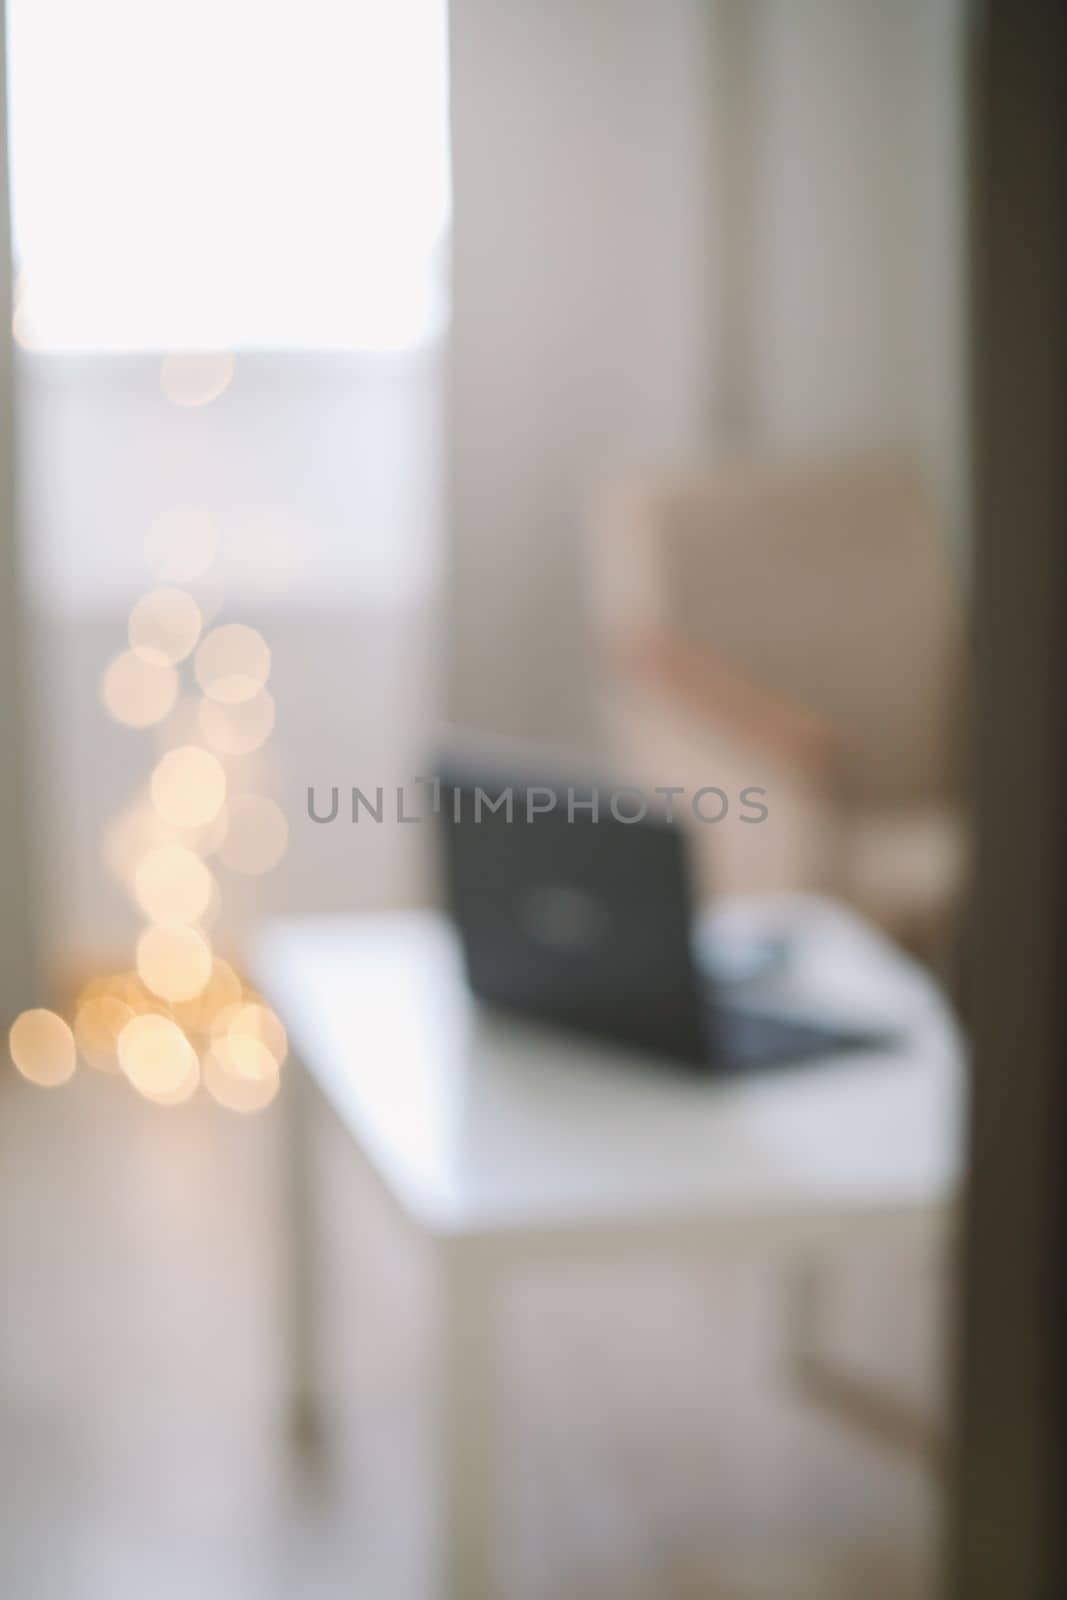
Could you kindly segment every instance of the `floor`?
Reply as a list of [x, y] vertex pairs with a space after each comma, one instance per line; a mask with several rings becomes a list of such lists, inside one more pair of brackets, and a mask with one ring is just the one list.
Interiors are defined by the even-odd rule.
[[[422, 1423], [429, 1376], [428, 1297], [420, 1253], [328, 1121], [316, 1128], [316, 1177], [324, 1218], [320, 1281], [325, 1436], [312, 1452], [293, 1449], [284, 1412], [282, 1119], [279, 1106], [246, 1121], [202, 1102], [167, 1113], [136, 1100], [121, 1081], [83, 1072], [63, 1091], [38, 1091], [0, 1068], [0, 1244], [6, 1305], [0, 1329], [0, 1593], [9, 1600], [424, 1600], [430, 1512]], [[930, 1472], [810, 1409], [791, 1386], [782, 1357], [782, 1274], [756, 1262], [711, 1263], [698, 1277], [668, 1261], [527, 1276], [500, 1309], [509, 1381], [500, 1400], [502, 1600], [924, 1600], [932, 1594], [938, 1506]], [[928, 1316], [904, 1338], [910, 1295], [899, 1290], [896, 1264], [867, 1264], [865, 1355], [879, 1342], [896, 1358], [909, 1343], [920, 1366], [933, 1344]]]

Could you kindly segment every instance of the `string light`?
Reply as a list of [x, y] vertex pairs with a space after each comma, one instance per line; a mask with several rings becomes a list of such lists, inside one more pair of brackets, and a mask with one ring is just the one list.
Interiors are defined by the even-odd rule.
[[10, 1054], [16, 1067], [23, 1076], [38, 1086], [55, 1087], [68, 1081], [76, 1069], [77, 1060], [74, 1036], [68, 1024], [57, 1014], [47, 1009], [31, 1009], [21, 1013], [11, 1026], [9, 1037]]
[[155, 995], [167, 1001], [188, 1001], [200, 995], [210, 979], [212, 968], [212, 952], [207, 939], [197, 930], [189, 927], [152, 925], [143, 931], [137, 942], [137, 973], [147, 988]]
[[210, 1095], [220, 1104], [233, 1111], [248, 1113], [262, 1109], [274, 1099], [280, 1086], [280, 1075], [277, 1068], [261, 1077], [246, 1076], [228, 1065], [226, 1055], [213, 1046], [203, 1058], [203, 1082]]
[[142, 911], [154, 922], [179, 925], [196, 923], [203, 917], [211, 903], [215, 885], [212, 873], [196, 853], [182, 845], [170, 844], [152, 850], [142, 858], [134, 873], [134, 895]]
[[117, 1041], [123, 1029], [135, 1014], [129, 1004], [115, 993], [102, 992], [83, 999], [76, 1010], [73, 1030], [79, 1053], [94, 1067], [102, 1071], [114, 1073], [118, 1071]]
[[170, 1096], [185, 1090], [192, 1079], [194, 1089], [198, 1075], [197, 1055], [181, 1029], [172, 1019], [156, 1014], [147, 1014], [131, 1019], [119, 1034], [117, 1045], [118, 1058], [122, 1070], [137, 1089], [150, 1098]]
[[45, 344], [41, 337], [24, 274], [20, 272], [15, 280], [13, 295], [14, 310], [12, 320], [12, 335], [15, 342], [21, 348], [30, 352], [44, 348]]
[[164, 1107], [174, 1107], [185, 1103], [193, 1097], [200, 1085], [201, 1080], [200, 1063], [194, 1051], [188, 1059], [185, 1075], [172, 1090], [142, 1090], [142, 1092], [153, 1104]]
[[226, 1007], [215, 1019], [212, 1029], [213, 1047], [221, 1063], [230, 1071], [246, 1077], [259, 1078], [270, 1075], [284, 1064], [288, 1050], [287, 1034], [279, 1017], [269, 1008], [258, 1002], [246, 1002]]
[[103, 675], [100, 688], [101, 700], [114, 720], [129, 727], [140, 729], [157, 724], [170, 714], [178, 695], [178, 676], [171, 664], [163, 662], [149, 662], [130, 649], [115, 656]]
[[151, 801], [162, 820], [179, 828], [191, 829], [203, 826], [213, 821], [225, 804], [227, 785], [225, 772], [217, 756], [196, 745], [184, 745], [163, 755], [153, 771], [150, 782]]
[[199, 994], [191, 1000], [171, 1005], [172, 1014], [190, 1034], [211, 1038], [223, 1011], [241, 1002], [244, 993], [241, 981], [233, 967], [223, 959], [215, 957], [208, 980]]
[[193, 408], [204, 406], [217, 399], [232, 383], [235, 371], [234, 357], [227, 353], [188, 354], [178, 353], [166, 356], [162, 362], [160, 372], [160, 387], [165, 398], [180, 407]]
[[196, 653], [194, 669], [197, 680], [206, 695], [222, 704], [233, 705], [250, 700], [261, 691], [269, 676], [271, 664], [270, 650], [262, 636], [256, 629], [244, 624], [232, 623], [217, 627], [205, 636]]
[[[222, 912], [222, 893], [210, 857], [232, 872], [249, 875], [267, 872], [280, 861], [288, 845], [288, 823], [280, 808], [264, 794], [242, 793], [233, 798], [224, 761], [249, 757], [268, 741], [277, 711], [268, 687], [272, 654], [260, 631], [244, 623], [227, 623], [203, 630], [222, 602], [218, 529], [206, 509], [177, 507], [158, 517], [146, 536], [146, 557], [157, 583], [131, 607], [127, 647], [111, 659], [100, 679], [100, 698], [108, 714], [123, 727], [152, 731], [158, 753], [145, 790], [111, 821], [102, 840], [102, 858], [147, 922], [136, 941], [135, 967], [85, 984], [73, 1008], [73, 1028], [53, 1010], [32, 1009], [18, 1016], [8, 1037], [12, 1059], [24, 1078], [47, 1087], [64, 1083], [75, 1073], [79, 1054], [97, 1071], [121, 1075], [142, 1095], [159, 1106], [179, 1106], [203, 1087], [220, 1105], [246, 1114], [264, 1108], [277, 1094], [289, 1044], [282, 1021], [213, 949], [206, 932]], [[232, 383], [236, 364], [230, 355], [166, 357], [159, 373], [162, 393], [179, 407], [209, 404]], [[182, 694], [181, 673], [187, 661], [201, 693]]]
[[128, 629], [130, 646], [134, 653], [147, 663], [174, 666], [190, 654], [200, 636], [202, 622], [200, 610], [192, 596], [183, 590], [168, 586], [162, 586], [148, 592], [137, 601], [130, 614]]
[[169, 841], [170, 832], [153, 807], [146, 800], [129, 805], [111, 821], [104, 833], [101, 852], [105, 864], [120, 883], [131, 890], [138, 863], [148, 851]]

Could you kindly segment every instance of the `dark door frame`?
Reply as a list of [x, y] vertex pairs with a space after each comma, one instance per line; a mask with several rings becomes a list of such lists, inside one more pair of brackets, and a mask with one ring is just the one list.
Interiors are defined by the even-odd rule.
[[959, 1334], [957, 1441], [949, 1533], [949, 1588], [954, 1600], [1058, 1600], [1067, 1593], [1067, 1164], [1067, 438], [1067, 13], [1060, 0], [984, 0], [972, 14], [973, 341], [977, 725], [974, 778], [979, 842], [970, 957], [970, 1011], [974, 1048]]

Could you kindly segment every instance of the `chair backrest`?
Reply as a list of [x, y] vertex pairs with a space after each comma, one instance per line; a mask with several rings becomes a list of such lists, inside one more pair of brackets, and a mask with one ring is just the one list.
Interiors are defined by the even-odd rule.
[[840, 774], [845, 793], [858, 804], [881, 807], [938, 802], [959, 791], [964, 654], [960, 581], [918, 474], [893, 462], [860, 461], [847, 464], [733, 467], [661, 488], [647, 502], [655, 527], [645, 529], [645, 562], [654, 562], [656, 623], [713, 652], [762, 687], [806, 705], [834, 729], [840, 741]]

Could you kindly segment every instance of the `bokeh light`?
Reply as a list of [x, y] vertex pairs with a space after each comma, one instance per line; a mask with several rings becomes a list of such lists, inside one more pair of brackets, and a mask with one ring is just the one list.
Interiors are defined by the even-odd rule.
[[80, 1054], [96, 1069], [113, 1073], [119, 1070], [117, 1044], [119, 1034], [136, 1013], [118, 993], [105, 990], [82, 998], [75, 1012], [74, 1035]]
[[200, 994], [187, 1001], [170, 1003], [169, 1011], [188, 1034], [209, 1037], [218, 1026], [218, 1018], [224, 1011], [240, 1003], [244, 997], [244, 990], [240, 979], [233, 967], [226, 961], [216, 957], [213, 961], [210, 975]]
[[108, 666], [101, 681], [101, 699], [108, 712], [117, 722], [132, 728], [144, 728], [157, 724], [169, 715], [175, 704], [178, 692], [178, 677], [172, 665], [166, 663], [146, 661], [130, 649], [117, 655]]
[[134, 893], [137, 903], [152, 922], [176, 925], [192, 924], [199, 921], [211, 905], [215, 883], [212, 873], [196, 853], [183, 845], [168, 843], [148, 852], [137, 865], [134, 876]]
[[168, 586], [161, 586], [150, 591], [137, 601], [130, 614], [128, 632], [131, 649], [146, 662], [159, 665], [175, 665], [189, 655], [200, 637], [202, 622], [200, 610], [194, 598], [184, 590]]
[[170, 1018], [157, 1014], [147, 1014], [131, 1018], [119, 1035], [117, 1049], [120, 1066], [131, 1083], [142, 1093], [153, 1099], [194, 1092], [198, 1079], [198, 1063], [196, 1054], [181, 1028]]
[[160, 365], [160, 387], [165, 398], [179, 406], [193, 408], [209, 404], [220, 396], [231, 385], [235, 371], [235, 359], [230, 353], [212, 352], [200, 354], [182, 352], [167, 355]]
[[203, 827], [217, 817], [226, 802], [226, 775], [218, 758], [209, 751], [194, 745], [185, 745], [164, 754], [153, 771], [150, 783], [152, 801], [161, 819], [176, 827], [188, 829]]
[[288, 846], [289, 829], [285, 815], [273, 800], [260, 795], [245, 795], [233, 800], [228, 809], [229, 822], [226, 834], [218, 849], [219, 860], [231, 870], [246, 875], [257, 875], [270, 871], [283, 857]]
[[204, 858], [216, 854], [228, 828], [228, 808], [224, 805], [209, 822], [191, 830], [185, 830], [181, 838], [199, 853]]
[[143, 931], [137, 942], [137, 973], [144, 984], [153, 994], [167, 1001], [188, 1001], [200, 995], [212, 975], [212, 954], [210, 945], [204, 935], [194, 928], [153, 925]]
[[271, 1079], [278, 1072], [278, 1064], [265, 1044], [251, 1033], [223, 1033], [212, 1041], [211, 1050], [219, 1065], [228, 1075], [259, 1082]]
[[268, 1068], [261, 1077], [248, 1076], [233, 1069], [224, 1053], [213, 1044], [203, 1059], [203, 1081], [210, 1095], [220, 1104], [228, 1109], [243, 1113], [251, 1113], [265, 1108], [276, 1097], [280, 1084], [280, 1073], [276, 1065], [272, 1073]]
[[169, 1005], [147, 987], [135, 969], [121, 975], [115, 990], [136, 1015], [162, 1012], [170, 1009]]
[[210, 977], [200, 997], [200, 1026], [209, 1031], [213, 1025], [216, 1017], [225, 1009], [240, 1002], [243, 997], [243, 988], [240, 978], [231, 964], [221, 958], [216, 958], [213, 963]]
[[273, 729], [275, 718], [275, 702], [269, 690], [262, 688], [250, 698], [235, 704], [224, 704], [206, 695], [200, 700], [198, 710], [199, 730], [206, 744], [223, 756], [240, 756], [252, 753], [266, 742]]
[[284, 1064], [288, 1051], [288, 1041], [285, 1027], [275, 1012], [257, 1000], [227, 1006], [215, 1018], [211, 1029], [214, 1048], [222, 1064], [230, 1071], [246, 1077], [261, 1078], [269, 1075]]
[[218, 551], [218, 531], [214, 520], [206, 509], [194, 507], [174, 507], [163, 513], [152, 523], [145, 541], [145, 554], [148, 564], [158, 579], [170, 583], [185, 584], [201, 578], [212, 566]]
[[224, 804], [209, 822], [194, 828], [186, 828], [164, 821], [146, 793], [112, 819], [105, 831], [102, 843], [102, 857], [112, 873], [131, 893], [137, 866], [148, 851], [169, 843], [183, 843], [205, 859], [216, 851], [224, 838], [228, 824], [228, 812]]
[[204, 637], [196, 653], [194, 667], [197, 680], [206, 695], [220, 703], [232, 705], [250, 700], [261, 691], [270, 674], [271, 656], [267, 643], [257, 630], [245, 624], [231, 623], [215, 628]]
[[12, 320], [12, 335], [16, 344], [24, 350], [31, 351], [45, 348], [34, 311], [25, 274], [21, 272], [16, 276], [13, 288], [12, 299], [14, 308]]
[[169, 841], [170, 832], [153, 807], [144, 800], [129, 805], [113, 819], [106, 828], [102, 842], [102, 857], [110, 872], [125, 886], [131, 889], [137, 866], [147, 851]]
[[22, 1012], [12, 1024], [9, 1035], [9, 1050], [15, 1066], [24, 1077], [38, 1086], [55, 1087], [68, 1081], [76, 1069], [77, 1059], [74, 1036], [68, 1024], [54, 1012], [40, 1007]]
[[[157, 517], [146, 538], [145, 553], [157, 585], [135, 602], [128, 621], [129, 646], [114, 657], [101, 677], [101, 701], [114, 720], [133, 729], [150, 729], [157, 755], [147, 787], [107, 826], [101, 856], [146, 920], [136, 943], [135, 968], [87, 982], [72, 1009], [73, 1028], [52, 1011], [26, 1011], [11, 1030], [11, 1054], [22, 1074], [38, 1084], [60, 1084], [75, 1072], [79, 1055], [100, 1072], [123, 1073], [142, 1095], [163, 1106], [179, 1105], [202, 1086], [221, 1104], [240, 1113], [260, 1110], [276, 1096], [289, 1045], [283, 1023], [227, 962], [214, 955], [207, 931], [223, 913], [223, 899], [210, 856], [235, 873], [264, 874], [282, 859], [290, 833], [284, 813], [272, 799], [250, 791], [260, 750], [273, 732], [277, 707], [267, 684], [272, 665], [270, 648], [258, 629], [238, 622], [204, 629], [222, 603], [224, 582], [218, 526], [207, 508], [178, 506]], [[232, 381], [233, 357], [172, 356], [163, 361], [163, 392], [180, 405], [205, 404]], [[230, 781], [220, 756], [239, 762], [241, 794], [229, 799]], [[179, 668], [188, 659], [200, 693], [182, 694]]]
[[16, 306], [12, 319], [12, 335], [15, 342], [21, 349], [31, 352], [43, 347], [41, 337], [29, 303], [25, 302]]
[[201, 1079], [200, 1063], [194, 1049], [188, 1061], [186, 1074], [173, 1090], [160, 1090], [144, 1089], [140, 1092], [154, 1104], [163, 1107], [174, 1107], [186, 1103], [194, 1096], [200, 1085]]

